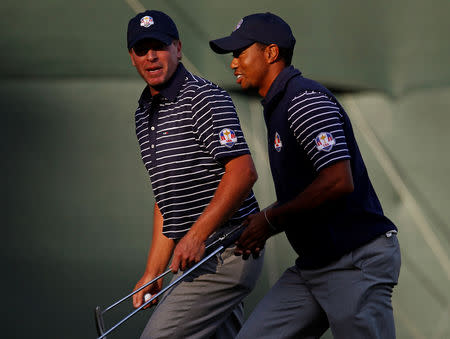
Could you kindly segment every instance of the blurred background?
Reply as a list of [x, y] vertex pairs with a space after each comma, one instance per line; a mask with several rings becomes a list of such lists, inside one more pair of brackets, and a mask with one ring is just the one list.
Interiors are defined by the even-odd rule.
[[[259, 174], [255, 192], [262, 208], [275, 199], [265, 145], [266, 132], [259, 98], [241, 94], [229, 67], [231, 56], [216, 55], [209, 49], [208, 40], [228, 35], [242, 17], [252, 13], [269, 11], [281, 16], [290, 24], [297, 39], [293, 63], [306, 76], [322, 82], [335, 92], [351, 118], [368, 170], [386, 213], [398, 226], [403, 260], [399, 286], [394, 290], [393, 301], [398, 338], [450, 338], [450, 192], [448, 143], [450, 139], [450, 46], [448, 42], [450, 2], [446, 0], [349, 1], [225, 1], [137, 0], [21, 1], [3, 0], [0, 4], [0, 69], [2, 229], [1, 255], [6, 267], [1, 282], [3, 297], [2, 338], [96, 338], [93, 311], [96, 305], [106, 306], [131, 291], [143, 272], [151, 235], [153, 199], [149, 179], [141, 160], [134, 130], [134, 111], [144, 84], [130, 63], [126, 45], [126, 29], [129, 18], [146, 8], [163, 10], [177, 22], [183, 44], [183, 62], [188, 69], [215, 82], [230, 92], [237, 107]], [[282, 234], [268, 241], [264, 271], [256, 289], [246, 300], [246, 315], [256, 303], [296, 257]], [[114, 338], [137, 338], [149, 316], [149, 312], [141, 312], [109, 337]], [[104, 316], [108, 327], [132, 307], [128, 304]]]

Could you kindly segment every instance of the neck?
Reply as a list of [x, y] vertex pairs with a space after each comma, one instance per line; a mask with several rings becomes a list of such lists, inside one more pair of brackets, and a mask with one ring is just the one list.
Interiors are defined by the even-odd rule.
[[176, 67], [174, 67], [172, 71], [167, 74], [169, 75], [164, 82], [160, 84], [155, 86], [150, 86], [152, 85], [148, 84], [150, 91], [151, 95], [154, 96], [158, 94], [166, 88], [171, 86], [175, 78], [176, 73], [180, 66], [180, 62], [177, 62]]
[[149, 86], [150, 92], [152, 96], [153, 97], [160, 93], [160, 91], [153, 87]]
[[271, 64], [265, 77], [263, 84], [258, 90], [259, 95], [265, 98], [272, 84], [277, 77], [285, 67], [284, 63], [282, 62], [278, 62]]

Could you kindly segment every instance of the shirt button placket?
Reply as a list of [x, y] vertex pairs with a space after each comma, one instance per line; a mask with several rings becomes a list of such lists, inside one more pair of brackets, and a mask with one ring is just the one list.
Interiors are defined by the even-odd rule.
[[156, 141], [155, 131], [155, 127], [154, 126], [150, 126], [152, 127], [150, 128], [152, 132], [151, 133], [152, 137], [151, 135], [151, 141], [152, 143], [150, 147], [151, 147], [153, 150], [155, 146], [154, 144]]
[[157, 117], [159, 106], [159, 99], [158, 97], [154, 97], [150, 108], [149, 117], [149, 124], [150, 128], [149, 130], [150, 148], [150, 152], [152, 160], [153, 166], [154, 168], [156, 165], [156, 135]]

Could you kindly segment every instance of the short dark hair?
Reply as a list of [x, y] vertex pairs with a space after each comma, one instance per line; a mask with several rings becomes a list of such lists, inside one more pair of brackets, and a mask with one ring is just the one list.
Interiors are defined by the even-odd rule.
[[[278, 46], [279, 52], [279, 59], [283, 60], [285, 64], [285, 66], [290, 66], [292, 62], [292, 60], [294, 48], [282, 48]], [[261, 47], [263, 49], [270, 45], [258, 42], [257, 42]]]
[[292, 61], [293, 53], [294, 48], [280, 48], [279, 46], [280, 55], [280, 59], [283, 59], [285, 63], [286, 66], [290, 66]]

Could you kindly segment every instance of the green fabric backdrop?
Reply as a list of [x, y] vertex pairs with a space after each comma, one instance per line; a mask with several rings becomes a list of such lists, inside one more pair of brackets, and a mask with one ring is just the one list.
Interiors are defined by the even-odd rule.
[[[125, 45], [126, 22], [142, 5], [165, 11], [177, 21], [183, 43], [185, 66], [230, 90], [260, 175], [254, 191], [263, 207], [275, 199], [265, 147], [265, 128], [258, 98], [245, 96], [239, 92], [229, 67], [230, 57], [215, 55], [208, 49], [208, 40], [229, 34], [241, 17], [254, 12], [271, 11], [285, 18], [291, 25], [297, 40], [294, 62], [305, 74], [336, 89], [352, 120], [362, 152], [386, 213], [399, 226], [403, 260], [400, 282], [394, 293], [393, 302], [399, 338], [449, 338], [450, 292], [449, 158], [447, 149], [450, 102], [450, 49], [447, 36], [450, 29], [447, 17], [450, 7], [449, 1], [380, 1], [371, 3], [356, 1], [337, 2], [328, 0], [317, 2], [289, 1], [167, 1], [107, 0], [67, 2], [52, 0], [19, 2], [4, 0], [0, 5], [0, 88], [2, 172], [2, 255], [7, 265], [1, 282], [5, 304], [2, 321], [4, 338], [95, 338], [93, 310], [96, 305], [104, 306], [129, 292], [142, 273], [150, 240], [153, 199], [149, 180], [141, 161], [134, 132], [134, 110], [143, 84], [130, 64]], [[247, 314], [295, 257], [284, 236], [280, 235], [268, 241], [264, 271], [257, 288], [246, 301]], [[150, 312], [142, 312], [115, 333], [111, 338], [136, 338]], [[108, 325], [121, 316], [115, 312], [105, 316]], [[131, 311], [131, 305], [123, 305], [121, 312]]]

